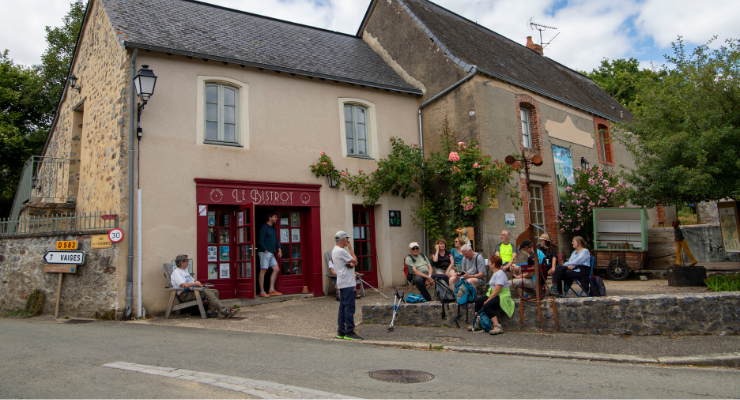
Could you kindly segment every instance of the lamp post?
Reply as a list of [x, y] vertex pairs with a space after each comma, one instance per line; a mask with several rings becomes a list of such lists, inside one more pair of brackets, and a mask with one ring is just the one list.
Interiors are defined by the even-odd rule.
[[142, 68], [139, 70], [134, 78], [134, 83], [137, 95], [143, 103], [138, 104], [137, 115], [137, 135], [141, 137], [142, 130], [140, 126], [140, 118], [141, 114], [153, 92], [156, 84], [157, 77], [149, 67], [148, 65], [142, 65]]
[[588, 170], [589, 168], [589, 164], [588, 160], [583, 157], [581, 157], [581, 166], [583, 170]]

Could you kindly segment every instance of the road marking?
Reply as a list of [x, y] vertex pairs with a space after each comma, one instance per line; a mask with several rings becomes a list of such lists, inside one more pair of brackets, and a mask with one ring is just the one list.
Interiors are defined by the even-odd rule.
[[256, 380], [232, 376], [221, 375], [182, 369], [153, 366], [123, 362], [115, 362], [102, 365], [106, 367], [118, 369], [192, 381], [206, 384], [244, 393], [264, 399], [302, 398], [309, 399], [321, 398], [336, 399], [356, 399], [348, 396], [289, 385], [284, 385], [273, 382]]

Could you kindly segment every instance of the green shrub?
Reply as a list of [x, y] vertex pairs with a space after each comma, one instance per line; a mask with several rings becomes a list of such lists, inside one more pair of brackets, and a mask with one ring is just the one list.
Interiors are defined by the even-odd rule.
[[42, 310], [45, 299], [45, 293], [39, 289], [35, 289], [29, 296], [26, 303], [25, 311], [32, 316], [35, 316], [40, 314]]
[[710, 290], [715, 292], [728, 291], [736, 291], [740, 290], [740, 275], [736, 275], [738, 274], [729, 276], [723, 275], [716, 275], [709, 278], [704, 281], [707, 286]]
[[16, 309], [18, 310], [6, 311], [4, 314], [5, 317], [16, 316], [25, 317], [23, 318], [31, 317], [31, 315], [23, 309]]

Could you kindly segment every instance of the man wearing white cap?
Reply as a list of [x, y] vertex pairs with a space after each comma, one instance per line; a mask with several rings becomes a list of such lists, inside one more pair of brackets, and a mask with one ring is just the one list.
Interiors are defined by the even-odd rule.
[[337, 280], [336, 285], [340, 295], [340, 303], [338, 313], [338, 327], [337, 338], [349, 340], [362, 340], [362, 338], [355, 333], [354, 315], [355, 311], [355, 290], [356, 282], [354, 276], [354, 268], [357, 264], [357, 259], [354, 253], [347, 233], [343, 231], [338, 231], [335, 235], [335, 246], [332, 251], [332, 259], [337, 275]]

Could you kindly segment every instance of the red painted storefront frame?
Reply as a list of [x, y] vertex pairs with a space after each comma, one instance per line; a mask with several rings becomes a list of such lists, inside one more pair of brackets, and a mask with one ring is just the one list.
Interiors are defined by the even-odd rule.
[[[322, 273], [323, 257], [321, 246], [320, 189], [323, 185], [268, 182], [209, 179], [196, 178], [196, 211], [200, 205], [211, 206], [217, 205], [242, 206], [249, 204], [254, 206], [289, 207], [304, 207], [306, 226], [305, 268], [311, 266], [305, 273], [305, 283], [314, 296], [323, 296], [323, 277]], [[197, 221], [197, 242], [196, 261], [197, 275], [202, 283], [208, 280], [199, 278], [208, 276], [207, 252], [203, 249], [207, 248], [207, 210], [204, 215], [198, 214]], [[253, 220], [253, 229], [258, 224]]]

